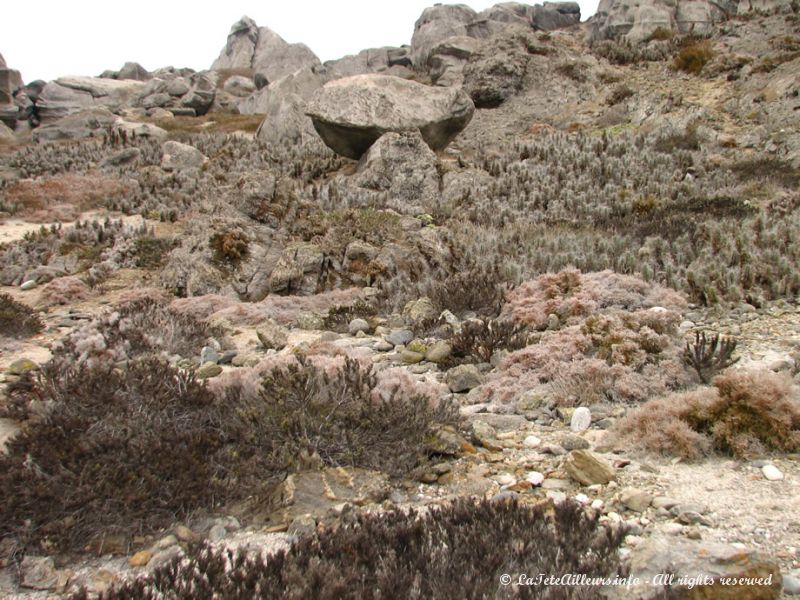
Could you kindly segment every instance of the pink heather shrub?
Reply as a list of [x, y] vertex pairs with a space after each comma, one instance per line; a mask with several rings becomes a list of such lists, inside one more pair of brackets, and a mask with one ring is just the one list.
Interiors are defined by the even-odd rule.
[[64, 305], [86, 300], [91, 297], [92, 292], [89, 286], [76, 276], [67, 276], [54, 279], [46, 284], [41, 290], [40, 295], [40, 302], [43, 306]]
[[143, 300], [152, 300], [160, 303], [168, 301], [170, 297], [168, 293], [163, 288], [149, 287], [135, 287], [123, 289], [119, 292], [113, 301], [116, 306], [120, 306], [132, 302]]
[[674, 310], [684, 308], [686, 300], [678, 293], [655, 284], [650, 284], [634, 276], [616, 274], [608, 270], [594, 273], [582, 274], [578, 269], [570, 268], [557, 273], [547, 273], [522, 284], [507, 294], [507, 301], [503, 312], [510, 315], [518, 322], [529, 325], [535, 329], [542, 329], [546, 326], [549, 313], [557, 315], [562, 323], [569, 323], [576, 318], [584, 317], [604, 308], [616, 307], [630, 310], [658, 306]]
[[640, 401], [684, 387], [690, 380], [682, 360], [677, 331], [680, 314], [676, 310], [685, 304], [680, 295], [630, 276], [618, 275], [609, 271], [582, 274], [574, 268], [555, 274], [546, 274], [511, 291], [504, 311], [517, 321], [540, 329], [546, 327], [549, 313], [558, 314], [561, 329], [541, 332], [538, 342], [507, 355], [481, 390], [487, 400], [509, 402], [516, 400], [526, 391], [542, 384], [549, 384], [556, 404], [570, 406], [607, 401]]
[[800, 403], [787, 375], [768, 372], [754, 372], [732, 371], [714, 378], [713, 387], [701, 387], [689, 392], [677, 393], [648, 402], [630, 413], [612, 428], [610, 435], [619, 447], [665, 455], [677, 455], [687, 459], [699, 459], [714, 451], [742, 458], [757, 456], [769, 450], [796, 452], [800, 449]]

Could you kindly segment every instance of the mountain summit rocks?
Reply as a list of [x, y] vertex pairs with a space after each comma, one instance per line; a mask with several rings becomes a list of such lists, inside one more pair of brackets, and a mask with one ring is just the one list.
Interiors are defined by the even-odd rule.
[[271, 82], [305, 67], [321, 66], [319, 59], [306, 45], [301, 43], [291, 44], [267, 27], [260, 27], [250, 18], [245, 16], [232, 26], [225, 47], [212, 65], [211, 70], [237, 69], [252, 70], [254, 76], [260, 76]]
[[328, 83], [315, 92], [305, 111], [311, 118], [315, 129], [326, 144], [337, 153], [358, 160], [383, 133], [417, 130], [431, 149], [442, 150], [470, 121], [474, 112], [474, 103], [462, 89], [433, 87], [387, 75], [366, 74], [339, 79]]
[[596, 15], [592, 18], [589, 36], [590, 40], [608, 39], [624, 36], [628, 41], [637, 42], [645, 40], [658, 28], [685, 34], [690, 33], [704, 34], [710, 32], [713, 26], [734, 16], [756, 12], [766, 13], [781, 10], [791, 11], [792, 4], [791, 0], [724, 0], [720, 1], [696, 0], [685, 2], [676, 2], [672, 0], [601, 0]]

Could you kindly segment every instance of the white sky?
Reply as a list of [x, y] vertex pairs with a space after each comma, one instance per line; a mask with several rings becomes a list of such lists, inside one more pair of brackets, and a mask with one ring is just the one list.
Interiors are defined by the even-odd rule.
[[[225, 44], [231, 25], [244, 15], [251, 16], [259, 26], [267, 26], [290, 42], [304, 42], [324, 61], [334, 59], [371, 47], [409, 44], [414, 24], [425, 7], [435, 4], [436, 0], [282, 0], [228, 0], [206, 7], [200, 2], [138, 0], [123, 3], [112, 0], [38, 0], [35, 5], [35, 15], [25, 15], [24, 3], [20, 5], [17, 17], [7, 14], [0, 22], [0, 50], [10, 68], [19, 70], [26, 83], [35, 79], [51, 80], [64, 75], [98, 75], [106, 69], [118, 69], [127, 61], [137, 61], [150, 71], [163, 66], [190, 67], [197, 70], [208, 69]], [[598, 0], [579, 0], [583, 21], [595, 12]], [[499, 1], [467, 0], [466, 4], [479, 11]], [[538, 4], [540, 0], [529, 0], [529, 4]]]

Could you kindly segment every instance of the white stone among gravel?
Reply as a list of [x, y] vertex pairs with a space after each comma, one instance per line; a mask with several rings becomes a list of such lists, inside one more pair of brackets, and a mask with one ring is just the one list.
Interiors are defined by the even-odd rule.
[[587, 430], [591, 423], [591, 411], [586, 407], [578, 407], [574, 412], [571, 419], [570, 427], [573, 432], [581, 432]]
[[765, 479], [771, 481], [775, 481], [782, 480], [784, 477], [783, 473], [776, 467], [770, 464], [762, 466], [762, 473]]
[[523, 444], [526, 448], [534, 448], [538, 447], [541, 443], [541, 439], [533, 435], [529, 435], [524, 439]]
[[495, 481], [502, 486], [508, 486], [516, 484], [516, 478], [512, 475], [508, 473], [501, 473], [495, 477]]
[[526, 474], [525, 479], [529, 482], [534, 486], [540, 486], [546, 477], [541, 473], [536, 471], [532, 471]]
[[589, 504], [590, 499], [589, 498], [586, 494], [580, 493], [574, 497], [575, 501], [579, 503], [584, 505]]
[[20, 289], [23, 291], [27, 291], [32, 289], [36, 287], [37, 283], [36, 280], [31, 279], [24, 282], [20, 285]]

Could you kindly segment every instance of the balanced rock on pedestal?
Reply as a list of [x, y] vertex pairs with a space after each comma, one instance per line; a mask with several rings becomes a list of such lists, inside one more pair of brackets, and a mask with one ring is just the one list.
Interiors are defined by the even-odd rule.
[[471, 120], [475, 108], [468, 95], [461, 90], [433, 87], [387, 75], [365, 74], [332, 81], [315, 92], [305, 111], [311, 118], [315, 129], [326, 144], [337, 153], [350, 158], [359, 159], [384, 133], [417, 130], [432, 150], [442, 150]]

